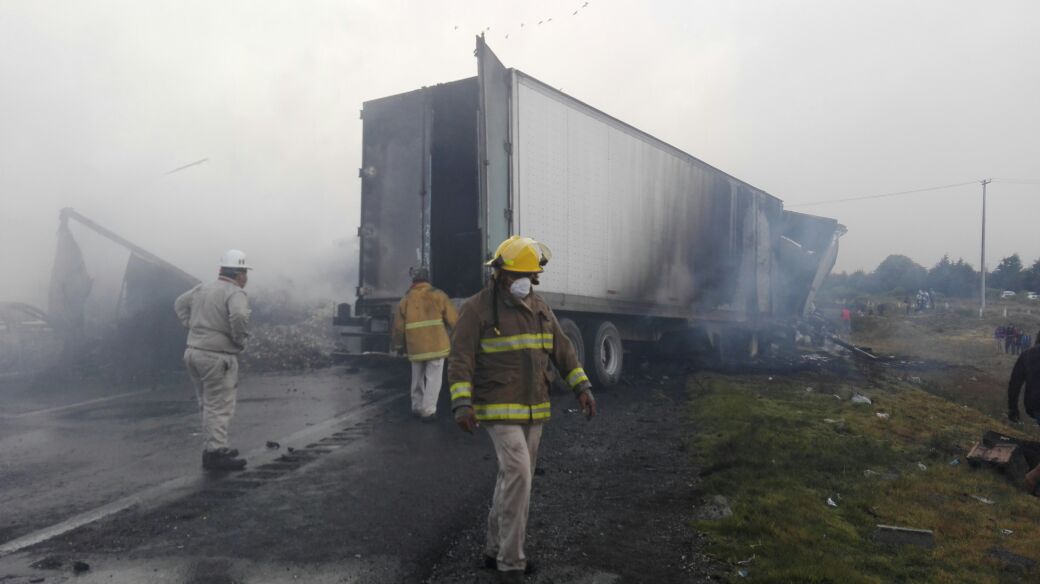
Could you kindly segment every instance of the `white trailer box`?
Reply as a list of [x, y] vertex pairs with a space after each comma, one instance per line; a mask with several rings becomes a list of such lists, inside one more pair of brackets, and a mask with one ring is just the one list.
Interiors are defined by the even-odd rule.
[[822, 279], [832, 269], [842, 228], [835, 220], [785, 212], [782, 201], [521, 72], [504, 67], [482, 40], [477, 38], [478, 76], [366, 102], [363, 109], [362, 213], [357, 319], [341, 313], [338, 323], [363, 324], [366, 347], [383, 350], [392, 308], [409, 287], [409, 269], [421, 266], [431, 269], [433, 284], [459, 300], [474, 294], [485, 284], [487, 273], [481, 263], [510, 234], [527, 235], [547, 244], [555, 253], [537, 291], [551, 304], [598, 384], [618, 381], [626, 342], [655, 342], [696, 332], [713, 351], [727, 346], [754, 351], [757, 336], [772, 324], [805, 314]]

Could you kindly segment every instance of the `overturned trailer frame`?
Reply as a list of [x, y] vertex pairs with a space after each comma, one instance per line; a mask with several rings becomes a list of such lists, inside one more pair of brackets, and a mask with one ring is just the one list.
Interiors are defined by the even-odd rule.
[[675, 147], [602, 112], [518, 70], [506, 68], [478, 36], [478, 76], [365, 102], [362, 109], [363, 133], [359, 282], [354, 316], [345, 303], [337, 315], [336, 324], [361, 326], [365, 350], [386, 350], [393, 308], [410, 285], [409, 268], [429, 267], [433, 284], [458, 300], [476, 293], [487, 281], [482, 262], [511, 233], [542, 240], [556, 251], [550, 268], [542, 277], [539, 293], [550, 303], [597, 384], [611, 384], [619, 381], [626, 344], [696, 339], [719, 353], [752, 353], [772, 326], [810, 312], [815, 292], [834, 264], [843, 227], [832, 219], [785, 211], [781, 200], [717, 169]]

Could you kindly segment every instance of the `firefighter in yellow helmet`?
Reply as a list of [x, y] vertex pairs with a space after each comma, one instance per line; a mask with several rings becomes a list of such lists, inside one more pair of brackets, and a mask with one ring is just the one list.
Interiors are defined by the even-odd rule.
[[488, 265], [495, 271], [486, 288], [463, 304], [453, 337], [448, 376], [455, 419], [461, 430], [471, 433], [481, 425], [486, 428], [495, 448], [498, 464], [498, 475], [489, 516], [485, 550], [485, 566], [500, 572], [504, 580], [520, 581], [534, 569], [523, 552], [532, 481], [543, 424], [550, 418], [549, 387], [549, 363], [554, 364], [574, 392], [587, 418], [591, 419], [597, 412], [589, 381], [570, 342], [548, 304], [531, 290], [552, 255], [548, 247], [530, 238], [513, 236], [500, 245]]

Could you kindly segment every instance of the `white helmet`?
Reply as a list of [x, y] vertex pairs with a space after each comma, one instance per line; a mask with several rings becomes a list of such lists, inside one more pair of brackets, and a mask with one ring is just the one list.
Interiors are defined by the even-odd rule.
[[223, 254], [220, 260], [220, 268], [226, 268], [243, 269], [248, 270], [253, 269], [247, 263], [246, 257], [245, 253], [239, 250], [232, 249]]

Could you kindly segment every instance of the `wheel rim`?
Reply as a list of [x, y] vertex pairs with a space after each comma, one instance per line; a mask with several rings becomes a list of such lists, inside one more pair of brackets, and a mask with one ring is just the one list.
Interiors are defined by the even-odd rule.
[[603, 339], [601, 345], [599, 353], [602, 369], [608, 376], [612, 376], [616, 375], [619, 364], [618, 353], [618, 348], [614, 339], [608, 336]]
[[581, 360], [582, 357], [583, 348], [582, 346], [580, 337], [576, 338], [568, 333], [566, 336], [571, 343], [573, 347]]

